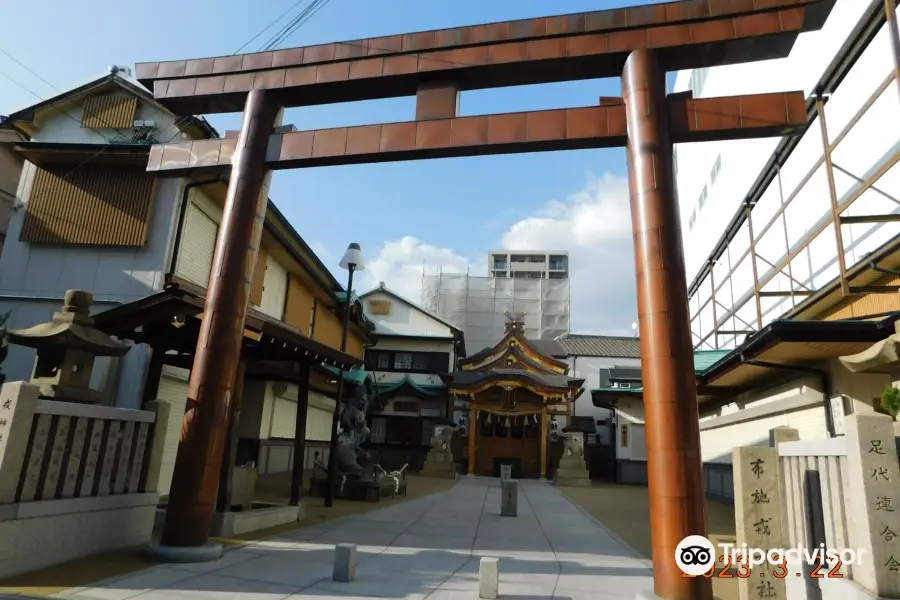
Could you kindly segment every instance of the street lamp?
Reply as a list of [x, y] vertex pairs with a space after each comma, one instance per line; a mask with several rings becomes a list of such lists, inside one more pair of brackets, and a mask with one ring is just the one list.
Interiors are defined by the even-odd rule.
[[[359, 243], [350, 243], [339, 264], [341, 268], [348, 270], [349, 274], [343, 318], [340, 349], [342, 353], [346, 353], [347, 339], [349, 324], [349, 317], [352, 304], [352, 291], [354, 271], [366, 269]], [[337, 398], [332, 420], [328, 462], [327, 482], [325, 496], [325, 506], [330, 508], [333, 504], [334, 475], [336, 463], [337, 439], [337, 432], [343, 395], [344, 381], [344, 370], [340, 368], [337, 386]]]

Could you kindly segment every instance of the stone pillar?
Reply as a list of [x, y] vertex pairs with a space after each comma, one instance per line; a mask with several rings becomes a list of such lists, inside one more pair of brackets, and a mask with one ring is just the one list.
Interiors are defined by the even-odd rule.
[[189, 385], [188, 399], [193, 406], [185, 416], [180, 447], [177, 455], [165, 521], [160, 542], [167, 547], [202, 547], [208, 539], [216, 503], [222, 453], [225, 445], [234, 383], [240, 359], [244, 325], [252, 282], [253, 270], [257, 260], [267, 204], [270, 174], [264, 165], [269, 136], [280, 117], [280, 109], [271, 90], [251, 90], [247, 97], [241, 130], [233, 160], [229, 184], [212, 267]]
[[[736, 530], [736, 542], [739, 547], [745, 544], [750, 548], [765, 550], [783, 548], [782, 509], [781, 494], [778, 475], [778, 460], [777, 449], [764, 447], [735, 447], [733, 452], [734, 493]], [[738, 579], [740, 600], [749, 600], [753, 598], [770, 598], [776, 600], [786, 600], [785, 579], [773, 577], [773, 565], [764, 564], [753, 568], [750, 577]], [[733, 566], [746, 574], [747, 567], [735, 561]], [[742, 559], [749, 560], [750, 556]]]
[[863, 556], [852, 568], [854, 581], [874, 595], [887, 598], [900, 598], [900, 514], [900, 466], [895, 448], [893, 422], [887, 415], [850, 415], [845, 418], [845, 436], [847, 447], [846, 513], [850, 543], [849, 548], [863, 550]]
[[635, 258], [645, 410], [651, 533], [655, 593], [666, 600], [710, 600], [712, 596], [711, 581], [704, 578], [685, 578], [675, 563], [676, 546], [688, 535], [706, 535], [705, 502], [703, 487], [699, 426], [683, 252], [666, 103], [666, 79], [652, 50], [636, 50], [627, 58], [622, 78], [628, 136], [627, 150]]
[[21, 474], [24, 467], [27, 448], [38, 399], [38, 386], [23, 382], [9, 382], [0, 386], [0, 505], [14, 503]]

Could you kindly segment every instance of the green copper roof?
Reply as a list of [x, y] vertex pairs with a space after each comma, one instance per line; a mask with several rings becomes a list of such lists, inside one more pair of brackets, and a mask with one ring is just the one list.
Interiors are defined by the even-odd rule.
[[418, 392], [425, 396], [435, 396], [444, 388], [444, 384], [419, 384], [414, 381], [406, 374], [402, 379], [396, 382], [388, 383], [376, 383], [375, 386], [376, 391], [379, 395], [391, 393], [401, 388], [406, 384]]
[[[343, 290], [335, 292], [336, 297], [342, 302], [345, 302], [347, 294], [346, 290]], [[355, 291], [351, 292], [351, 297], [354, 303], [359, 302], [360, 298]]]
[[[363, 384], [367, 378], [371, 378], [371, 374], [366, 371], [364, 367], [353, 366], [350, 371], [344, 371], [344, 381], [357, 385]], [[338, 368], [327, 365], [323, 365], [324, 368], [338, 377], [340, 372]]]
[[702, 351], [694, 351], [695, 374], [701, 374], [714, 365], [725, 356], [731, 352], [731, 350], [704, 350]]
[[[709, 369], [725, 356], [731, 352], [731, 350], [705, 350], [694, 352], [694, 367], [695, 375], [700, 375]], [[640, 387], [623, 388], [611, 387], [604, 387], [591, 390], [591, 392], [611, 392], [623, 395], [641, 395], [644, 387]]]

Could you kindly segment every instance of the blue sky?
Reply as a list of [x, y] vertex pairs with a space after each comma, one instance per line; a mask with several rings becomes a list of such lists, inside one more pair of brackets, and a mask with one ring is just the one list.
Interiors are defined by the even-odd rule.
[[[580, 333], [630, 333], [636, 309], [623, 149], [470, 158], [284, 171], [275, 173], [271, 197], [342, 282], [345, 275], [335, 266], [348, 241], [360, 242], [370, 264], [359, 287], [384, 283], [418, 302], [423, 262], [429, 271], [466, 269], [482, 275], [488, 251], [497, 247], [562, 249], [571, 252], [573, 330]], [[231, 54], [297, 0], [235, 1], [157, 0], [150, 5], [110, 0], [5, 0], [4, 15], [27, 15], [20, 26], [5, 28], [0, 47], [56, 86], [52, 88], [0, 53], [0, 115], [38, 100], [2, 74], [10, 76], [44, 98], [104, 72], [107, 65]], [[289, 47], [478, 23], [618, 7], [638, 2], [615, 0], [432, 0], [332, 0], [279, 47]], [[618, 78], [463, 93], [460, 112], [465, 115], [593, 105], [599, 96], [621, 95]], [[284, 121], [303, 129], [414, 119], [414, 98], [389, 100], [288, 110]], [[239, 128], [241, 115], [211, 115], [210, 120], [220, 131]], [[255, 52], [280, 27], [280, 23], [244, 49]], [[41, 23], [40, 36], [27, 23]]]

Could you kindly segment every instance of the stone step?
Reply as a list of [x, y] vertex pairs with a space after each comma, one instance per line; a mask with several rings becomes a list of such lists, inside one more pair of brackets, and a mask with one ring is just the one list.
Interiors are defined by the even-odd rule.
[[423, 471], [446, 471], [455, 472], [455, 464], [451, 462], [436, 461], [426, 460], [423, 467]]
[[426, 460], [432, 462], [446, 462], [453, 463], [453, 458], [451, 453], [444, 451], [429, 451]]
[[455, 479], [457, 475], [456, 471], [438, 470], [431, 470], [423, 469], [419, 474], [420, 477], [432, 478], [449, 479]]
[[588, 478], [564, 478], [556, 477], [555, 485], [559, 486], [568, 487], [591, 487], [591, 480]]
[[590, 479], [589, 471], [585, 469], [567, 469], [561, 468], [556, 470], [556, 479]]

